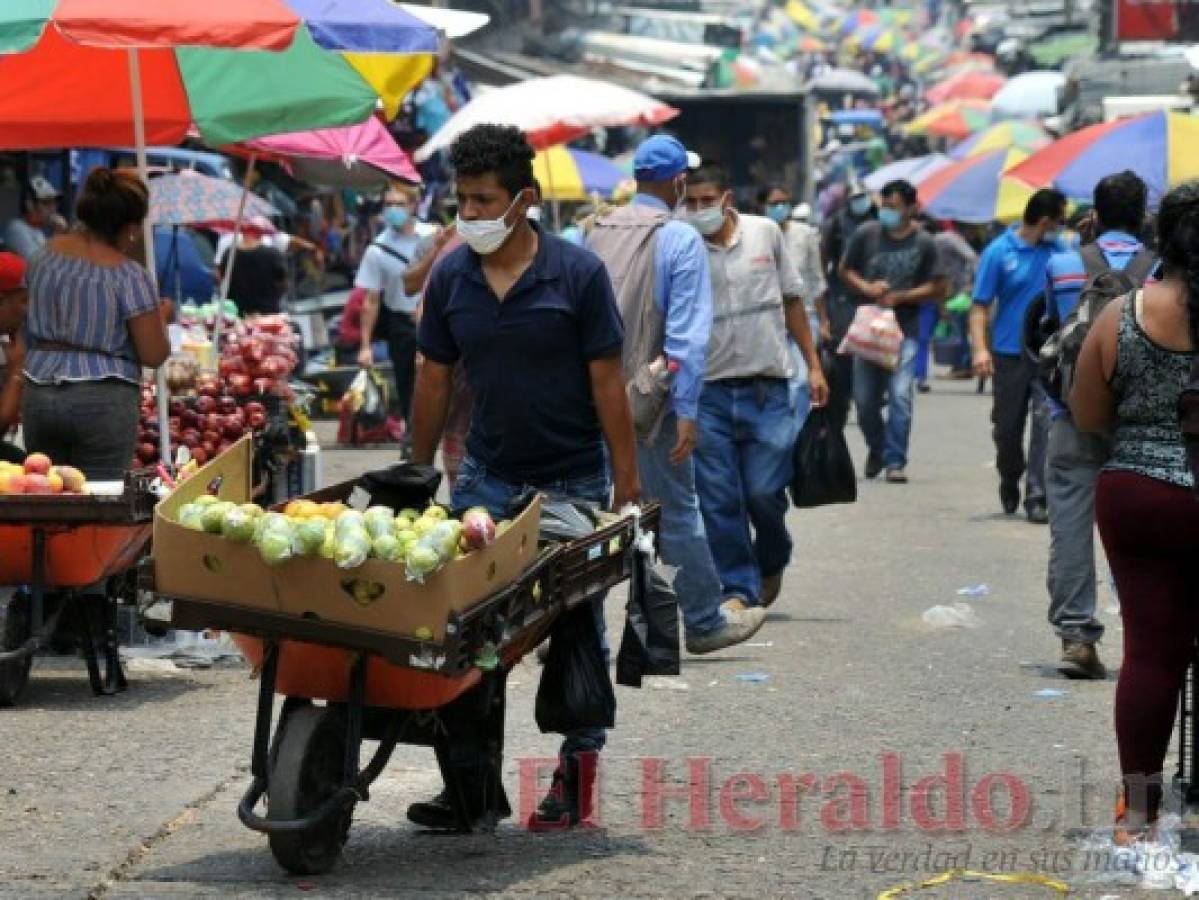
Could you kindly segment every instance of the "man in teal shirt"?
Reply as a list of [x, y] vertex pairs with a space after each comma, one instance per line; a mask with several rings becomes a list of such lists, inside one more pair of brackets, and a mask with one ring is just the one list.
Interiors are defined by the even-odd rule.
[[[1044, 479], [1048, 426], [1045, 391], [1037, 379], [1036, 364], [1023, 350], [1023, 325], [1029, 306], [1045, 289], [1047, 267], [1052, 254], [1066, 250], [1059, 240], [1066, 213], [1066, 198], [1054, 189], [1041, 189], [1031, 197], [1025, 209], [1022, 223], [997, 236], [983, 252], [977, 269], [970, 320], [971, 344], [976, 375], [994, 378], [993, 436], [996, 447], [996, 464], [1000, 477], [1000, 499], [1005, 514], [1014, 514], [1020, 504], [1020, 478], [1026, 474], [1024, 436], [1026, 422], [1031, 415], [1025, 501], [1027, 520], [1040, 525], [1048, 522]], [[986, 337], [990, 305], [995, 305], [990, 346]]]

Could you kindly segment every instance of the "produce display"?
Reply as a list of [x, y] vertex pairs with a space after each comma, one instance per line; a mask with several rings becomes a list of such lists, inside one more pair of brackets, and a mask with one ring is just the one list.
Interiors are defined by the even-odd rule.
[[26, 458], [23, 465], [0, 461], [0, 494], [9, 495], [17, 494], [38, 495], [67, 494], [88, 494], [86, 478], [80, 470], [69, 466], [56, 466], [45, 454], [33, 453]]
[[203, 495], [179, 508], [177, 520], [183, 527], [220, 536], [229, 541], [255, 544], [265, 564], [279, 566], [294, 558], [326, 558], [342, 569], [355, 569], [370, 558], [403, 565], [407, 579], [421, 582], [450, 562], [491, 544], [509, 523], [496, 523], [484, 508], [471, 508], [458, 520], [451, 518], [445, 508], [432, 504], [423, 511], [374, 506], [360, 512], [339, 502], [320, 503], [302, 498], [289, 502], [282, 512], [268, 511], [253, 503], [238, 504]]
[[[268, 404], [273, 398], [294, 399], [287, 379], [298, 363], [296, 349], [299, 340], [284, 314], [259, 317], [234, 324], [224, 338], [216, 372], [203, 371], [196, 360], [187, 354], [174, 355], [167, 363], [169, 439], [172, 447], [187, 447], [195, 464], [202, 465], [216, 456], [247, 432], [257, 432], [269, 426]], [[141, 420], [135, 465], [150, 465], [159, 461], [160, 439], [157, 400], [153, 386], [148, 384], [142, 390]]]

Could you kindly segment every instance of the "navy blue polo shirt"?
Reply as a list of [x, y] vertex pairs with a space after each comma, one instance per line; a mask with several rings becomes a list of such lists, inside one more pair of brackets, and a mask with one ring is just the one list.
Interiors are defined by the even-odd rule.
[[419, 350], [431, 361], [449, 365], [461, 360], [475, 400], [466, 447], [469, 456], [506, 481], [534, 486], [561, 479], [593, 475], [604, 471], [603, 434], [592, 397], [588, 363], [595, 359], [621, 356], [624, 330], [607, 271], [595, 253], [539, 230], [539, 248], [535, 258], [501, 303], [486, 281], [478, 255], [464, 244], [436, 264], [427, 286], [418, 337]]

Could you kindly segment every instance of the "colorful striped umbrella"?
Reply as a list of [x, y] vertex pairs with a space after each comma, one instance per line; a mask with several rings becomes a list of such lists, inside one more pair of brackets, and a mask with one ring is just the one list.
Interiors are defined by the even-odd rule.
[[866, 9], [859, 9], [848, 14], [842, 21], [840, 25], [840, 31], [846, 36], [861, 28], [872, 25], [877, 25], [881, 21], [878, 14], [872, 10]]
[[[202, 223], [231, 228], [238, 219], [243, 202], [242, 188], [228, 179], [211, 177], [189, 170], [176, 174], [164, 175], [150, 179], [150, 218], [154, 225], [188, 225]], [[256, 195], [250, 194], [244, 200], [244, 218], [260, 217], [269, 218], [279, 215], [279, 211], [269, 203]]]
[[629, 177], [615, 161], [599, 154], [557, 146], [538, 152], [534, 162], [534, 173], [542, 188], [543, 200], [568, 202], [586, 202], [594, 193], [608, 198], [618, 185]]
[[1052, 143], [1052, 138], [1036, 121], [1008, 120], [994, 125], [966, 139], [956, 146], [949, 154], [952, 159], [961, 160], [998, 149], [1016, 148], [1031, 153], [1041, 149]]
[[978, 70], [970, 70], [958, 73], [941, 82], [926, 92], [926, 97], [930, 103], [938, 104], [954, 100], [988, 100], [1002, 88], [1007, 79], [1003, 76], [996, 73]]
[[881, 190], [889, 181], [903, 179], [917, 187], [938, 172], [952, 164], [953, 160], [939, 152], [928, 155], [899, 160], [879, 168], [862, 179], [862, 183], [872, 191]]
[[1020, 218], [1033, 189], [1024, 184], [1003, 176], [1015, 165], [1027, 158], [1027, 154], [1019, 149], [999, 150], [962, 160], [940, 170], [918, 186], [919, 198], [924, 211], [934, 218], [971, 223], [1009, 222]]
[[1054, 186], [1074, 200], [1090, 200], [1097, 183], [1105, 176], [1130, 169], [1146, 182], [1151, 203], [1156, 203], [1171, 186], [1199, 177], [1199, 117], [1182, 113], [1159, 111], [1089, 127], [1068, 135], [1030, 157], [1010, 173], [1012, 177], [1035, 187]]
[[907, 127], [908, 133], [945, 137], [962, 140], [977, 132], [985, 130], [991, 123], [990, 104], [985, 101], [975, 100], [960, 100], [936, 106], [915, 119]]
[[0, 55], [0, 119], [0, 149], [93, 145], [136, 144], [130, 74], [132, 62], [138, 65], [147, 143], [178, 144], [193, 126], [213, 146], [267, 134], [357, 123], [369, 116], [380, 97], [392, 108], [429, 69], [438, 38], [433, 28], [383, 0], [359, 0], [350, 6], [318, 0], [154, 0], [6, 0], [0, 7]]

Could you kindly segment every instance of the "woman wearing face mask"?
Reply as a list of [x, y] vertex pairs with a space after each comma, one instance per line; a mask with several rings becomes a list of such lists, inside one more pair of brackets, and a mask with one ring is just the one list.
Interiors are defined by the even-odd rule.
[[80, 225], [74, 232], [53, 239], [32, 257], [27, 274], [28, 292], [27, 328], [29, 347], [24, 366], [25, 383], [22, 401], [22, 419], [26, 450], [48, 454], [55, 464], [79, 467], [90, 480], [120, 479], [134, 457], [139, 413], [141, 368], [159, 366], [169, 354], [169, 344], [153, 282], [145, 268], [131, 259], [141, 246], [142, 226], [150, 205], [147, 187], [132, 171], [97, 168], [88, 177], [76, 207]]

